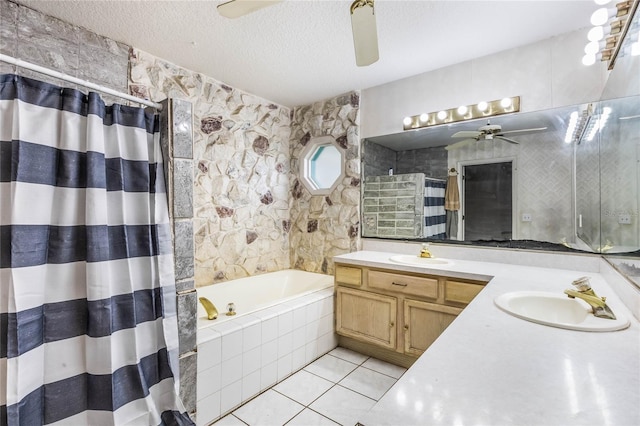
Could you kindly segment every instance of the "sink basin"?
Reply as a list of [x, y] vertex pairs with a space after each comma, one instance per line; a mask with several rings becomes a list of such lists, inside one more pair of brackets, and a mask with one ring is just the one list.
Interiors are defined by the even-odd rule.
[[575, 330], [600, 332], [605, 331], [613, 331], [623, 329], [629, 326], [629, 322], [620, 312], [614, 312], [617, 318], [616, 320], [595, 317], [591, 312], [591, 307], [582, 301], [569, 298], [564, 293], [559, 294], [548, 292], [525, 291], [507, 293], [497, 297], [494, 301], [499, 308], [516, 317], [529, 321], [553, 327]]
[[453, 263], [450, 260], [438, 258], [423, 258], [419, 256], [415, 255], [394, 255], [389, 258], [390, 261], [398, 263], [403, 264], [418, 266], [443, 265], [448, 265]]

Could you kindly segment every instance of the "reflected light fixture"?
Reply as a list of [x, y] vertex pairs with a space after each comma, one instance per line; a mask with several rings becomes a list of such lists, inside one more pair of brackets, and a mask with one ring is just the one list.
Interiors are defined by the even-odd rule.
[[580, 107], [579, 111], [575, 111], [571, 113], [567, 130], [565, 137], [564, 142], [568, 144], [573, 142], [580, 143], [589, 126], [593, 124], [592, 117], [594, 113], [594, 106], [591, 102], [585, 105]]
[[[591, 24], [595, 26], [589, 30], [587, 37], [589, 41], [585, 48], [585, 54], [582, 59], [582, 63], [586, 66], [593, 65], [598, 59], [608, 63], [608, 70], [613, 69], [617, 56], [622, 52], [621, 48], [628, 31], [631, 28], [633, 21], [637, 21], [636, 14], [640, 0], [627, 0], [618, 2], [615, 6], [607, 7], [611, 0], [594, 0], [597, 5], [606, 7], [599, 8], [591, 15]], [[630, 49], [633, 55], [633, 44]]]
[[376, 62], [379, 58], [377, 31], [373, 0], [355, 0], [350, 7], [351, 19], [356, 61], [356, 66], [367, 66]]
[[458, 122], [473, 119], [484, 118], [517, 112], [520, 110], [520, 96], [514, 96], [488, 102], [484, 101], [471, 105], [464, 105], [454, 108], [411, 116], [404, 117], [403, 122], [403, 130], [411, 130], [438, 125]]

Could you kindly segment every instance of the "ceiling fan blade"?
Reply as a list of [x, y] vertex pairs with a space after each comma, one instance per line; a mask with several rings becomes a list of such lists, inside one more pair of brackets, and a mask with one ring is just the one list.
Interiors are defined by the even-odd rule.
[[350, 10], [354, 43], [356, 62], [356, 66], [366, 66], [376, 62], [379, 58], [377, 32], [373, 0], [355, 0], [352, 4]]
[[546, 127], [540, 127], [542, 128], [537, 128], [523, 129], [506, 131], [497, 133], [498, 136], [506, 134], [517, 133], [530, 132], [546, 130], [548, 128]]
[[217, 6], [219, 14], [227, 18], [231, 18], [232, 19], [237, 18], [274, 4], [282, 2], [284, 0], [231, 0]]
[[482, 132], [478, 131], [460, 131], [450, 136], [453, 138], [458, 138], [462, 137], [467, 138], [476, 138], [482, 135]]
[[497, 139], [503, 140], [512, 144], [519, 144], [518, 142], [512, 139], [507, 138], [499, 135], [494, 135], [496, 140]]
[[473, 138], [469, 138], [471, 139], [467, 139], [445, 146], [445, 150], [451, 150], [458, 149], [477, 141], [477, 139]]

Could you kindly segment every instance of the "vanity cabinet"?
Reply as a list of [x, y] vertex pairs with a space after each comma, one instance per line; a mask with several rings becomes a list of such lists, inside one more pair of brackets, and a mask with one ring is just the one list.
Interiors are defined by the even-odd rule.
[[428, 348], [455, 319], [462, 310], [482, 289], [487, 282], [455, 279], [441, 275], [422, 274], [378, 268], [360, 267], [337, 263], [335, 271], [336, 317], [336, 331], [339, 336], [340, 345], [394, 363], [408, 367]]

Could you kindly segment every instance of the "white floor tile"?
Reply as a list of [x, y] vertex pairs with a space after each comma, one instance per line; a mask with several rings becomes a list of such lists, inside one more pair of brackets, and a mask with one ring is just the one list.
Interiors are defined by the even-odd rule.
[[246, 426], [246, 424], [231, 414], [228, 415], [215, 422], [213, 425], [218, 426]]
[[357, 367], [357, 365], [339, 358], [327, 354], [318, 359], [305, 367], [305, 370], [309, 372], [317, 375], [335, 383], [339, 382], [341, 380]]
[[375, 400], [371, 399], [338, 385], [333, 387], [327, 392], [310, 405], [310, 408], [319, 413], [342, 425], [349, 426], [355, 425], [376, 402]]
[[396, 379], [369, 369], [363, 367], [359, 367], [342, 380], [340, 381], [340, 385], [373, 399], [378, 400], [395, 384]]
[[303, 370], [301, 370], [291, 376], [284, 381], [275, 386], [273, 389], [306, 406], [310, 404], [321, 395], [333, 386], [334, 383]]
[[291, 420], [286, 426], [335, 426], [338, 424], [333, 421], [319, 414], [314, 411], [307, 408]]
[[403, 367], [397, 366], [384, 361], [379, 360], [375, 358], [370, 358], [362, 364], [362, 367], [368, 368], [375, 371], [385, 374], [398, 380], [404, 373], [407, 369]]
[[303, 406], [273, 390], [268, 390], [236, 410], [232, 413], [237, 417], [244, 422], [252, 426], [263, 425], [283, 425], [304, 409]]
[[337, 347], [329, 353], [332, 355], [345, 360], [359, 365], [363, 363], [363, 362], [367, 360], [368, 356], [364, 355], [348, 349], [341, 347]]

